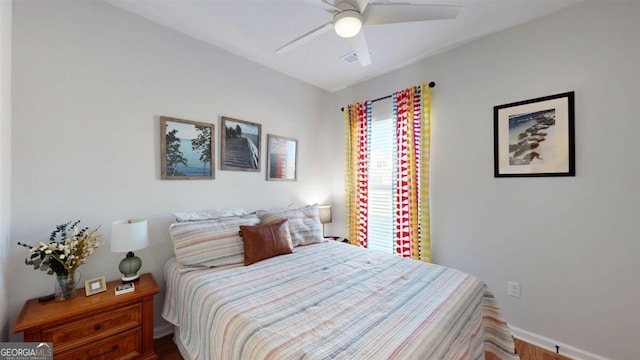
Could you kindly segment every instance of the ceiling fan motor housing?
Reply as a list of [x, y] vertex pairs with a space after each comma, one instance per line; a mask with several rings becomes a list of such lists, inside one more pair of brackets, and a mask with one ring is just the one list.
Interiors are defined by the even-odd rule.
[[362, 16], [358, 10], [354, 6], [347, 2], [340, 2], [337, 6], [341, 11], [334, 16], [334, 30], [339, 36], [347, 38], [352, 37], [358, 34], [362, 27]]

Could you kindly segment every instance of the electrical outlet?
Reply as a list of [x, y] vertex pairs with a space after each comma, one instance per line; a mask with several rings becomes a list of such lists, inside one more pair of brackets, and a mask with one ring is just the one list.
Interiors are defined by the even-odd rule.
[[510, 296], [519, 298], [520, 296], [520, 284], [516, 282], [510, 281], [508, 281], [508, 295]]

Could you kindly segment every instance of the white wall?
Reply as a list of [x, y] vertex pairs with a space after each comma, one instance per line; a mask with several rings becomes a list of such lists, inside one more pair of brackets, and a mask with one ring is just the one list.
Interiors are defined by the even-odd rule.
[[[639, 4], [630, 2], [587, 2], [337, 93], [331, 100], [327, 93], [98, 2], [30, 2], [13, 3], [13, 111], [7, 116], [5, 40], [0, 64], [2, 109], [0, 173], [2, 204], [11, 196], [9, 259], [0, 279], [10, 279], [9, 309], [0, 302], [0, 325], [9, 313], [12, 325], [25, 299], [51, 292], [53, 279], [22, 264], [26, 252], [14, 242], [45, 239], [55, 224], [80, 217], [84, 225], [101, 225], [107, 245], [99, 249], [82, 268], [85, 278], [102, 275], [115, 280], [120, 255], [108, 252], [110, 221], [132, 217], [148, 217], [153, 245], [137, 253], [144, 260], [143, 271], [151, 271], [162, 285], [162, 265], [172, 252], [166, 230], [172, 211], [234, 206], [260, 208], [310, 202], [328, 202], [332, 185], [336, 205], [342, 205], [343, 161], [343, 138], [339, 133], [344, 123], [338, 108], [350, 102], [376, 98], [423, 81], [436, 81], [433, 93], [432, 212], [435, 261], [473, 273], [491, 285], [511, 325], [611, 359], [635, 359], [640, 350], [636, 337], [640, 330], [639, 235], [633, 224], [640, 215], [640, 196], [636, 188], [640, 173], [636, 153], [640, 91]], [[268, 132], [300, 139], [299, 178], [298, 182], [264, 182], [264, 173], [216, 171], [215, 181], [159, 181], [159, 116], [163, 115], [214, 123], [219, 134], [219, 117], [225, 115], [263, 124], [263, 141]], [[576, 92], [576, 178], [493, 179], [492, 106], [572, 90]], [[337, 207], [329, 231], [344, 234], [343, 209]], [[505, 296], [508, 279], [522, 283], [522, 299]], [[1, 38], [6, 40], [6, 3], [0, 1]], [[1, 232], [9, 231], [9, 213], [0, 213]], [[156, 297], [156, 325], [162, 325], [158, 315], [163, 295]], [[6, 253], [7, 235], [0, 236], [0, 254]], [[333, 157], [318, 157], [333, 142]], [[12, 127], [11, 146], [7, 151], [6, 131]], [[335, 174], [331, 184], [325, 181], [327, 172]], [[11, 193], [6, 193], [11, 174]]]
[[[432, 96], [432, 180], [431, 185], [434, 262], [466, 271], [487, 282], [493, 290], [511, 325], [528, 332], [526, 336], [542, 335], [561, 345], [561, 353], [566, 353], [566, 344], [585, 356], [598, 355], [614, 359], [637, 359], [640, 354], [640, 260], [640, 236], [636, 225], [640, 216], [638, 143], [640, 104], [640, 2], [593, 2], [589, 1], [366, 82], [335, 94], [333, 111], [336, 127], [343, 125], [338, 108], [351, 102], [377, 98], [424, 81], [436, 81]], [[552, 178], [493, 178], [493, 106], [574, 90], [576, 94], [576, 177]], [[509, 280], [521, 282], [522, 295], [519, 299], [506, 296], [506, 285]], [[341, 145], [334, 155], [343, 157]], [[335, 197], [343, 196], [337, 187]], [[333, 223], [334, 232], [341, 225]]]
[[[101, 232], [107, 245], [98, 249], [81, 268], [85, 279], [102, 275], [110, 279], [120, 278], [116, 265], [124, 255], [110, 253], [108, 245], [111, 221], [135, 217], [149, 218], [151, 246], [135, 253], [143, 259], [143, 272], [152, 272], [160, 284], [164, 285], [163, 264], [174, 253], [167, 232], [173, 211], [214, 209], [220, 207], [243, 207], [250, 210], [329, 201], [331, 185], [323, 180], [329, 157], [322, 155], [330, 143], [332, 128], [327, 122], [330, 97], [328, 93], [100, 2], [28, 1], [13, 4], [13, 106], [11, 218], [11, 236], [9, 270], [2, 275], [10, 279], [9, 311], [12, 323], [26, 299], [52, 292], [53, 278], [23, 265], [27, 252], [14, 242], [46, 240], [56, 224], [79, 218], [87, 227], [102, 224]], [[160, 181], [160, 119], [162, 115], [210, 123], [216, 125], [216, 180]], [[262, 124], [262, 172], [219, 171], [219, 140], [221, 115]], [[268, 133], [299, 139], [298, 182], [265, 181], [266, 151], [264, 143]], [[164, 325], [159, 316], [163, 301], [162, 294], [156, 297], [156, 326]]]
[[7, 341], [9, 334], [8, 296], [9, 290], [6, 278], [10, 222], [10, 184], [11, 162], [11, 48], [12, 1], [0, 1], [0, 342]]

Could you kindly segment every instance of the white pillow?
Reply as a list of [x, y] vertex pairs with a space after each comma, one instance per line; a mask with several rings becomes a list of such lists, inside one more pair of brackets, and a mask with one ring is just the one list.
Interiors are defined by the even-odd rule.
[[244, 209], [238, 208], [219, 208], [219, 209], [203, 211], [175, 212], [173, 214], [177, 222], [187, 222], [209, 220], [217, 219], [226, 217], [239, 216], [244, 216], [248, 214]]

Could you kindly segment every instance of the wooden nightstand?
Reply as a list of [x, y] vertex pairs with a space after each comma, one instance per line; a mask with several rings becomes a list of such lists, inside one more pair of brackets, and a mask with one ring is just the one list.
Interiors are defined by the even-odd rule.
[[13, 329], [14, 333], [24, 331], [24, 342], [53, 342], [54, 359], [130, 359], [134, 358], [147, 359], [158, 359], [153, 346], [153, 296], [159, 292], [159, 288], [151, 273], [141, 275], [139, 281], [135, 283], [135, 292], [115, 296], [114, 287], [121, 284], [121, 279], [107, 283], [107, 292], [85, 297], [85, 289], [78, 289], [74, 298], [68, 301], [60, 302], [50, 301], [41, 303], [36, 299], [27, 300]]

